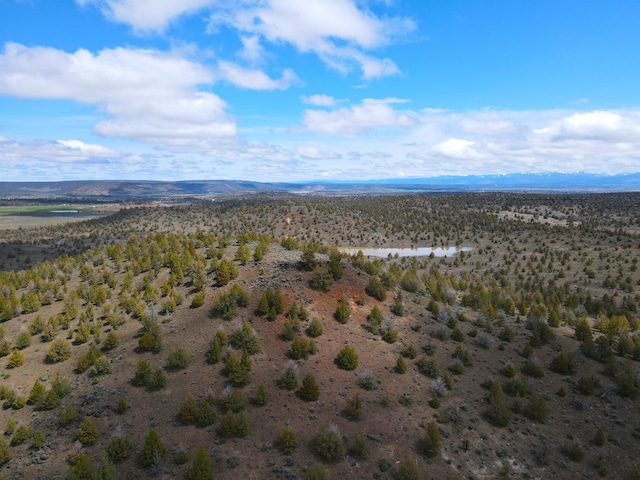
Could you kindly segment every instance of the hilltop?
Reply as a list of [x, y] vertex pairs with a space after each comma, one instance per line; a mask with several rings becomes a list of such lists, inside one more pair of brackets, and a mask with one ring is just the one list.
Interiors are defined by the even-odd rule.
[[[639, 194], [579, 195], [536, 195], [495, 193], [345, 197], [255, 196], [250, 199], [122, 209], [106, 217], [64, 225], [1, 232], [0, 307], [4, 372], [0, 386], [6, 421], [0, 459], [3, 478], [64, 478], [82, 471], [118, 472], [102, 478], [186, 477], [201, 446], [209, 456], [217, 478], [312, 478], [315, 467], [338, 478], [410, 478], [415, 467], [425, 478], [591, 478], [598, 476], [617, 478], [639, 473], [635, 446], [640, 435], [638, 365], [640, 354], [638, 310]], [[382, 258], [341, 255], [337, 247], [384, 247], [468, 247], [449, 257]], [[167, 453], [148, 456], [151, 431], [156, 432]]]

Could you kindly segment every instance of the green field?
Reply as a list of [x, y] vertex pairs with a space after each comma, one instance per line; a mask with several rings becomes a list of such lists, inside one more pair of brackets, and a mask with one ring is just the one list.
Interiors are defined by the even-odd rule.
[[14, 206], [0, 206], [0, 215], [13, 215], [27, 213], [48, 212], [58, 210], [76, 210], [80, 211], [88, 207], [85, 205], [36, 205]]

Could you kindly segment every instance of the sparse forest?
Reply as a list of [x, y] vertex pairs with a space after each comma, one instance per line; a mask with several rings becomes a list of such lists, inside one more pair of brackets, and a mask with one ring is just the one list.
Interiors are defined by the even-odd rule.
[[[245, 198], [191, 199], [176, 206], [125, 204], [111, 216], [61, 225], [0, 231], [0, 401], [3, 407], [0, 443], [1, 478], [201, 478], [250, 479], [377, 478], [640, 478], [640, 318], [640, 194], [568, 194], [472, 193], [371, 196], [318, 197], [269, 194]], [[346, 247], [458, 247], [453, 256], [379, 257], [340, 253]]]

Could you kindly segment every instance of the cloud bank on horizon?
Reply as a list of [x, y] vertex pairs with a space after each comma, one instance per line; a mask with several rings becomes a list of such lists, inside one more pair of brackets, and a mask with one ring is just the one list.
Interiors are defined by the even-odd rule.
[[640, 13], [640, 4], [632, 0], [597, 5], [546, 0], [532, 3], [479, 0], [460, 2], [426, 2], [415, 0], [249, 0], [223, 3], [219, 0], [5, 0], [0, 2], [0, 158], [5, 180], [24, 181], [88, 179], [247, 179], [262, 181], [333, 180], [554, 172], [625, 173], [640, 172], [640, 92], [634, 82], [640, 75], [640, 63], [633, 61], [640, 46], [640, 33], [633, 21]]

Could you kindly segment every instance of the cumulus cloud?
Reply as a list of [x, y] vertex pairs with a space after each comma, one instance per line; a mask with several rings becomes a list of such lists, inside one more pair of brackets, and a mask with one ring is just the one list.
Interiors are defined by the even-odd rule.
[[236, 28], [244, 45], [238, 56], [251, 64], [260, 61], [265, 55], [261, 40], [276, 44], [286, 43], [294, 46], [298, 51], [315, 53], [329, 66], [341, 72], [347, 72], [356, 67], [360, 69], [364, 78], [369, 79], [400, 73], [392, 58], [376, 58], [371, 52], [413, 32], [417, 28], [412, 18], [390, 15], [378, 16], [355, 0], [245, 0], [237, 2], [221, 2], [217, 0], [75, 0], [82, 6], [94, 4], [111, 20], [129, 25], [137, 32], [163, 32], [171, 22], [185, 15], [201, 12], [209, 15], [208, 31], [215, 34], [220, 26]]
[[39, 140], [21, 141], [4, 137], [0, 137], [0, 160], [5, 161], [12, 161], [18, 159], [50, 159], [58, 162], [73, 163], [94, 159], [114, 159], [122, 157], [122, 153], [102, 145], [90, 144], [77, 140]]
[[537, 133], [550, 135], [557, 139], [581, 138], [586, 139], [634, 140], [640, 135], [640, 115], [629, 113], [624, 114], [614, 111], [592, 111], [575, 113], [556, 122], [547, 127], [537, 130]]
[[243, 47], [238, 53], [239, 57], [250, 64], [257, 64], [263, 61], [263, 60], [266, 55], [265, 51], [261, 43], [259, 36], [254, 35], [252, 36], [242, 36], [241, 40]]
[[70, 53], [47, 47], [29, 47], [9, 42], [0, 56], [0, 94], [33, 99], [65, 99], [98, 106], [109, 117], [93, 126], [98, 135], [124, 137], [164, 145], [195, 138], [228, 138], [237, 135], [236, 125], [226, 112], [226, 103], [215, 94], [198, 90], [199, 85], [213, 82], [215, 76], [209, 69], [174, 52], [163, 52], [147, 49], [130, 49], [126, 48], [106, 49], [96, 54], [83, 49]]
[[240, 88], [256, 90], [286, 90], [291, 86], [300, 82], [296, 74], [290, 69], [284, 69], [281, 79], [273, 79], [263, 72], [255, 69], [248, 69], [231, 62], [221, 61], [218, 65], [218, 70], [220, 77]]
[[305, 110], [303, 122], [310, 131], [318, 133], [351, 135], [377, 128], [386, 127], [408, 127], [417, 123], [415, 115], [410, 112], [406, 112], [395, 110], [392, 105], [396, 103], [404, 103], [402, 99], [390, 98], [386, 99], [366, 99], [359, 105], [330, 111], [322, 110]]
[[215, 0], [75, 0], [82, 6], [89, 4], [96, 4], [109, 19], [130, 25], [137, 31], [163, 31], [171, 21], [185, 14], [192, 13], [201, 9], [206, 6], [214, 4]]
[[241, 5], [235, 4], [224, 8], [219, 5], [212, 14], [209, 28], [211, 32], [215, 32], [219, 25], [231, 26], [243, 34], [257, 35], [274, 44], [283, 43], [292, 44], [298, 51], [315, 53], [329, 66], [343, 72], [347, 72], [357, 65], [362, 71], [363, 77], [368, 79], [396, 74], [400, 71], [393, 60], [388, 58], [379, 59], [367, 52], [386, 45], [397, 37], [415, 31], [415, 23], [408, 17], [379, 17], [367, 10], [359, 8], [354, 0], [307, 0], [303, 2], [296, 0], [247, 0]]
[[448, 174], [483, 174], [529, 172], [533, 173], [550, 172], [582, 172], [614, 174], [640, 170], [640, 113], [636, 110], [622, 110], [579, 112], [567, 110], [520, 111], [500, 111], [486, 110], [464, 113], [426, 110], [421, 112], [420, 121], [405, 137], [406, 158], [422, 162], [420, 168], [428, 176]]
[[310, 96], [302, 96], [301, 99], [303, 103], [318, 106], [330, 107], [336, 105], [336, 100], [332, 97], [327, 95], [321, 94], [315, 94]]
[[316, 147], [310, 146], [305, 146], [296, 148], [296, 153], [302, 157], [309, 159], [338, 159], [342, 158], [342, 155], [338, 153], [333, 151], [321, 150]]
[[457, 138], [450, 138], [445, 141], [435, 145], [433, 149], [446, 157], [456, 159], [467, 159], [479, 157], [478, 152], [475, 151], [473, 147], [476, 142]]

